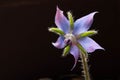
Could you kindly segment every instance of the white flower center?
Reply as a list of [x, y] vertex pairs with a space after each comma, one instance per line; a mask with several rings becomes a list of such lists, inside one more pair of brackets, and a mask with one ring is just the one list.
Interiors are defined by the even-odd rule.
[[68, 44], [76, 44], [77, 41], [75, 36], [73, 34], [69, 33], [64, 36], [65, 38], [65, 43]]

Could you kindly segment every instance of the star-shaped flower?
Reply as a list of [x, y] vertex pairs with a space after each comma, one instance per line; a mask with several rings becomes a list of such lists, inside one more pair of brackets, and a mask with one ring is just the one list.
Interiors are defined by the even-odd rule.
[[75, 60], [75, 62], [72, 69], [76, 66], [77, 61], [79, 57], [82, 52], [85, 53], [86, 59], [87, 57], [87, 53], [89, 53], [93, 52], [97, 49], [105, 49], [103, 48], [92, 39], [88, 36], [90, 36], [97, 33], [97, 31], [93, 30], [88, 31], [89, 27], [90, 28], [93, 21], [93, 16], [98, 12], [93, 12], [83, 17], [78, 19], [74, 22], [72, 15], [69, 11], [68, 14], [68, 19], [64, 16], [63, 11], [61, 11], [57, 6], [57, 9], [55, 17], [55, 23], [57, 27], [58, 28], [49, 28], [49, 31], [56, 33], [60, 35], [58, 39], [55, 43], [52, 43], [55, 47], [60, 49], [64, 48], [63, 54], [61, 55], [66, 56], [70, 51], [70, 54], [74, 56]]

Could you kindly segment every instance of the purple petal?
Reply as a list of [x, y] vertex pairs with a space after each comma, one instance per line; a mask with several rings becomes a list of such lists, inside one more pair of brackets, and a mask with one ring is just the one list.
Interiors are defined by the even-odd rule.
[[83, 32], [87, 31], [90, 27], [93, 21], [93, 16], [96, 15], [94, 14], [98, 12], [93, 12], [89, 14], [81, 18], [80, 18], [75, 21], [74, 26], [73, 34], [78, 35]]
[[55, 43], [52, 43], [55, 47], [61, 49], [65, 47], [64, 38], [65, 37], [60, 36]]
[[65, 16], [63, 15], [63, 11], [61, 11], [57, 6], [57, 9], [55, 19], [55, 23], [59, 29], [60, 29], [66, 33], [68, 33], [70, 29], [69, 22]]
[[77, 63], [79, 56], [80, 52], [78, 48], [76, 47], [78, 46], [73, 45], [75, 46], [71, 46], [70, 54], [74, 56], [75, 61], [73, 66], [71, 70], [73, 70]]
[[94, 52], [96, 49], [103, 49], [104, 51], [104, 48], [103, 48], [92, 39], [88, 37], [84, 37], [86, 38], [82, 38], [78, 40], [78, 41], [88, 53]]

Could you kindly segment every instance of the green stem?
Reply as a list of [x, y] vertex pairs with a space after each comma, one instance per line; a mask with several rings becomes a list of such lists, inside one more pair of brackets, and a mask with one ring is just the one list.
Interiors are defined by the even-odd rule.
[[90, 80], [90, 76], [88, 66], [87, 62], [87, 58], [85, 56], [83, 52], [81, 52], [80, 55], [82, 62], [83, 69], [85, 80]]
[[86, 51], [84, 49], [81, 44], [77, 43], [77, 47], [78, 47], [81, 53], [80, 52], [81, 63], [82, 61], [83, 72], [85, 79], [86, 80], [90, 80], [90, 76], [88, 67], [88, 63], [87, 58], [88, 60], [88, 55]]

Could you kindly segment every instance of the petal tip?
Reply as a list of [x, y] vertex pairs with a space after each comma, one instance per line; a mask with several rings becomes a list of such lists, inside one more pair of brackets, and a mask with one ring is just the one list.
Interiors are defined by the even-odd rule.
[[99, 11], [95, 11], [92, 13], [99, 13]]
[[99, 45], [99, 48], [95, 49], [98, 50], [96, 49], [103, 50], [105, 51], [105, 49]]
[[100, 13], [97, 11], [90, 13], [94, 15], [93, 16], [97, 13]]
[[52, 45], [57, 48], [60, 49], [60, 47], [58, 43], [56, 43], [52, 42]]
[[52, 42], [52, 45], [57, 48], [60, 49], [64, 48], [66, 44], [64, 42], [64, 38], [62, 36], [58, 38], [56, 42]]
[[58, 6], [56, 6], [56, 10], [60, 10]]
[[93, 18], [96, 13], [100, 13], [97, 11], [90, 13], [91, 19]]
[[93, 12], [87, 15], [91, 21], [92, 20], [93, 20], [94, 15], [97, 13], [98, 13], [100, 12], [97, 11]]
[[63, 11], [59, 9], [58, 5], [56, 8], [56, 9], [58, 13], [63, 13]]
[[96, 49], [87, 50], [88, 53], [91, 53], [97, 50], [104, 50], [105, 52], [105, 49], [101, 47], [100, 47]]
[[79, 56], [80, 52], [79, 54], [79, 48], [78, 50], [77, 46], [72, 46], [71, 49], [70, 53], [74, 58], [74, 64], [72, 68], [71, 67], [71, 71], [74, 69], [77, 63]]
[[101, 50], [105, 51], [105, 49], [101, 47]]
[[56, 47], [56, 45], [53, 41], [52, 44], [52, 45]]

